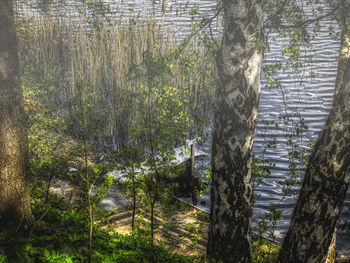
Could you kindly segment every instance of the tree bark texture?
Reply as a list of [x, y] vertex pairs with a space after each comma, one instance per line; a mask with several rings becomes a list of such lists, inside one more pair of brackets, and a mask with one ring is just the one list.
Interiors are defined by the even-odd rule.
[[338, 63], [338, 72], [332, 108], [327, 121], [322, 130], [311, 154], [308, 166], [305, 173], [305, 177], [302, 186], [287, 235], [284, 241], [278, 260], [279, 263], [318, 262], [325, 262], [330, 244], [338, 221], [345, 198], [350, 179], [350, 0], [346, 0], [343, 9], [343, 22], [345, 25], [342, 34], [341, 46]]
[[0, 228], [5, 225], [24, 226], [30, 222], [32, 217], [30, 203], [30, 198], [29, 189], [26, 184], [28, 163], [28, 147], [26, 125], [22, 94], [19, 78], [19, 68], [16, 32], [14, 24], [13, 2], [10, 0], [0, 0]]
[[260, 72], [262, 60], [262, 49], [257, 44], [263, 33], [262, 10], [258, 0], [223, 0], [225, 26], [222, 45], [218, 54], [217, 63], [221, 81], [217, 96], [212, 147], [212, 178], [211, 201], [211, 212], [207, 251], [207, 256], [225, 262], [251, 262], [251, 238], [250, 240], [252, 210], [251, 203], [252, 196], [251, 177], [252, 145], [256, 127], [260, 88]]

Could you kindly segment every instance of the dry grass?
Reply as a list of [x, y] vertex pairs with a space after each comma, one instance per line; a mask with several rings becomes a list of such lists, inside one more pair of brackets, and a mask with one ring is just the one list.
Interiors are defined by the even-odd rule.
[[[157, 209], [155, 220], [157, 228], [155, 231], [155, 239], [165, 242], [174, 252], [186, 255], [192, 255], [205, 257], [206, 253], [207, 240], [209, 225], [209, 215], [202, 211], [191, 206], [177, 201], [172, 205], [167, 206], [166, 211]], [[258, 263], [267, 263], [275, 262], [280, 248], [280, 244], [264, 238], [260, 238], [256, 234], [252, 234], [252, 250], [253, 262]], [[132, 211], [124, 211], [111, 216], [106, 227], [119, 233], [129, 235], [132, 233], [131, 226]], [[149, 214], [137, 208], [136, 217], [136, 224], [141, 232], [147, 230], [144, 234], [149, 235], [147, 231], [150, 224], [149, 219]]]
[[[91, 30], [83, 19], [74, 20], [67, 17], [37, 15], [23, 21], [18, 27], [20, 61], [23, 74], [23, 84], [37, 86], [42, 101], [62, 114], [74, 114], [75, 110], [74, 105], [78, 95], [77, 83], [84, 83], [84, 93], [88, 100], [89, 106], [93, 111], [92, 119], [96, 127], [102, 130], [103, 142], [107, 145], [127, 144], [129, 128], [142, 119], [142, 110], [144, 106], [139, 89], [142, 79], [129, 79], [128, 73], [132, 65], [141, 63], [146, 50], [156, 55], [169, 56], [174, 48], [179, 46], [178, 35], [163, 30], [161, 25], [151, 19], [141, 19], [122, 24], [116, 22], [112, 24], [101, 23], [98, 30]], [[216, 83], [216, 76], [215, 57], [208, 55], [208, 50], [199, 42], [198, 38], [194, 38], [178, 59], [173, 61], [172, 76], [163, 80], [166, 84], [179, 89], [189, 89], [192, 95], [191, 106], [203, 114], [212, 100]], [[117, 136], [119, 141], [114, 140]]]
[[[155, 239], [165, 242], [174, 252], [186, 255], [205, 256], [207, 239], [208, 226], [208, 222], [200, 220], [201, 211], [189, 206], [179, 209], [178, 205], [173, 207], [168, 207], [168, 213], [165, 214], [158, 210], [157, 212], [158, 216], [155, 216], [156, 229], [155, 232]], [[118, 233], [130, 235], [132, 232], [131, 225], [132, 211], [125, 211], [116, 214], [110, 217], [106, 228], [117, 231]], [[149, 215], [147, 212], [137, 209], [135, 221], [138, 231], [145, 231], [145, 235], [150, 233], [147, 233], [150, 224]], [[169, 213], [171, 210], [171, 216]]]

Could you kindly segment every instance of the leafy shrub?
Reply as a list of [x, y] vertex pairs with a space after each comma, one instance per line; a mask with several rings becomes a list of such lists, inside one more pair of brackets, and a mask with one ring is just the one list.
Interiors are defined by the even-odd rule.
[[[87, 262], [88, 244], [87, 240], [88, 234], [88, 220], [84, 214], [68, 207], [68, 205], [54, 196], [50, 196], [49, 202], [43, 202], [44, 190], [37, 186], [32, 186], [33, 208], [33, 213], [36, 219], [34, 226], [26, 233], [19, 232], [14, 229], [0, 229], [0, 262], [17, 262], [22, 263], [53, 262], [57, 263], [70, 262]], [[115, 232], [109, 233], [101, 228], [98, 224], [94, 224], [94, 233], [92, 262], [121, 262], [125, 263], [138, 262], [198, 262], [201, 260], [194, 257], [181, 255], [173, 253], [161, 243], [157, 244], [153, 243], [151, 239], [142, 235], [126, 236], [119, 234]]]

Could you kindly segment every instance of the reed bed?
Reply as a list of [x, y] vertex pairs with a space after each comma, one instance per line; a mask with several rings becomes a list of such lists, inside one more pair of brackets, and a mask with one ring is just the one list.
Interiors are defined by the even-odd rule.
[[[36, 14], [32, 18], [22, 19], [18, 25], [19, 51], [23, 86], [29, 86], [36, 91], [31, 93], [32, 99], [38, 100], [48, 106], [56, 113], [62, 116], [73, 116], [78, 113], [77, 104], [79, 97], [84, 96], [84, 101], [89, 107], [89, 121], [88, 125], [90, 138], [102, 145], [114, 148], [122, 148], [128, 145], [130, 128], [136, 123], [142, 121], [144, 104], [140, 91], [140, 85], [144, 80], [136, 78], [130, 78], [130, 68], [143, 62], [145, 52], [150, 52], [154, 55], [170, 57], [175, 48], [179, 47], [181, 41], [176, 33], [168, 33], [172, 30], [163, 30], [162, 25], [153, 19], [142, 19], [108, 23], [102, 21], [97, 28], [92, 28], [83, 18], [50, 16]], [[181, 89], [187, 89], [191, 91], [191, 105], [183, 105], [195, 109], [200, 119], [210, 111], [217, 81], [215, 58], [208, 47], [197, 36], [192, 39], [186, 48], [177, 59], [172, 60], [172, 76], [162, 80], [168, 85]], [[75, 123], [76, 119], [70, 118], [67, 124], [71, 133], [78, 135]]]

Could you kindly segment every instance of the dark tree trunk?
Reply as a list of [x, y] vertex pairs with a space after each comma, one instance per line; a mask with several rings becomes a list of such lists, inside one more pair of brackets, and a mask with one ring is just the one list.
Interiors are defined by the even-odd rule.
[[132, 235], [134, 235], [135, 225], [136, 206], [136, 190], [135, 179], [135, 175], [133, 172], [132, 177], [132, 197], [133, 203], [132, 220]]
[[260, 71], [262, 60], [262, 49], [258, 48], [258, 42], [262, 36], [262, 9], [257, 0], [238, 0], [234, 1], [224, 0], [223, 2], [225, 27], [222, 45], [218, 55], [217, 63], [222, 85], [218, 88], [212, 147], [212, 173], [211, 212], [207, 256], [221, 261], [238, 263], [251, 261], [251, 242], [250, 238], [252, 209], [251, 204], [252, 193], [251, 178], [252, 145], [256, 127], [258, 105], [260, 90]]
[[154, 200], [150, 203], [151, 213], [151, 237], [152, 243], [153, 245], [154, 237], [154, 208], [156, 200]]
[[191, 192], [192, 201], [193, 205], [197, 205], [197, 193], [198, 191], [197, 182], [194, 176], [195, 158], [195, 148], [193, 144], [191, 144], [191, 150], [190, 159], [191, 157], [190, 164], [190, 168], [191, 182], [192, 194]]
[[333, 105], [327, 121], [321, 132], [310, 157], [309, 164], [306, 171], [303, 183], [287, 235], [284, 241], [278, 260], [279, 263], [318, 262], [325, 262], [334, 231], [336, 227], [346, 195], [350, 179], [350, 23], [349, 19], [350, 15], [350, 0], [346, 0], [343, 8], [344, 16], [343, 20], [344, 26], [339, 57], [338, 72], [334, 97]]
[[0, 227], [8, 225], [18, 226], [20, 223], [22, 227], [31, 222], [32, 215], [31, 213], [29, 189], [26, 183], [28, 166], [28, 149], [26, 125], [22, 94], [19, 78], [19, 69], [16, 33], [14, 23], [13, 2], [10, 0], [0, 0]]

